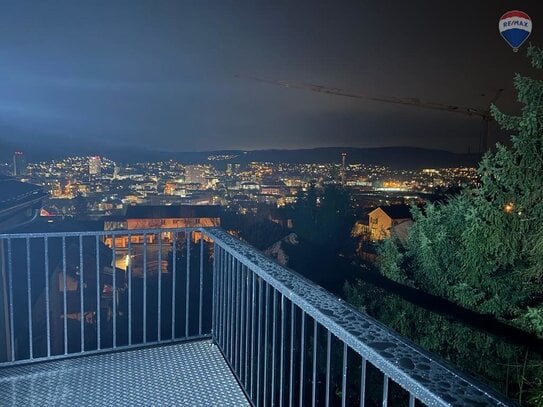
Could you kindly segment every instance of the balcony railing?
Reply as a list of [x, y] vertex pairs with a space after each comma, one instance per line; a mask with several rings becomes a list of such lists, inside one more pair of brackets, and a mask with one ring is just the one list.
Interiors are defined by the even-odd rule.
[[249, 401], [255, 406], [332, 405], [436, 405], [511, 405], [505, 399], [485, 386], [459, 372], [308, 280], [275, 263], [247, 244], [219, 229], [174, 229], [23, 234], [0, 235], [0, 298], [0, 363], [2, 367], [161, 344], [210, 339], [217, 345]]

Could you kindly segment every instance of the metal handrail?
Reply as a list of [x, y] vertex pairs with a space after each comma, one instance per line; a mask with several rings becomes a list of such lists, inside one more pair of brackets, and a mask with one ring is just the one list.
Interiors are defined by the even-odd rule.
[[[276, 263], [248, 244], [218, 228], [149, 229], [100, 231], [3, 234], [0, 238], [0, 287], [7, 295], [3, 315], [6, 319], [9, 348], [6, 361], [0, 365], [11, 365], [211, 337], [222, 353], [252, 405], [315, 405], [322, 401], [327, 405], [334, 396], [332, 389], [334, 385], [344, 407], [352, 393], [364, 406], [369, 368], [374, 367], [381, 373], [382, 405], [389, 403], [389, 386], [393, 381], [406, 392], [409, 406], [415, 406], [416, 401], [435, 406], [467, 405], [471, 404], [501, 406], [514, 405], [498, 393], [450, 366], [439, 358], [423, 350], [372, 318], [360, 312], [311, 281]], [[81, 287], [86, 287], [90, 271], [85, 261], [89, 255], [94, 259], [93, 291], [82, 288], [77, 291], [80, 316], [78, 330], [80, 343], [73, 352], [68, 349], [69, 338], [67, 300], [67, 241], [77, 246], [70, 264], [77, 272], [71, 278]], [[34, 324], [33, 303], [37, 283], [44, 283], [46, 348], [41, 352], [33, 347], [38, 330]], [[101, 249], [104, 237], [128, 237], [126, 248], [116, 247], [114, 238], [109, 248], [113, 261], [107, 274], [112, 290], [111, 298], [104, 298], [102, 291], [106, 276], [102, 271]], [[126, 284], [119, 280], [115, 261], [122, 248], [131, 257], [137, 250], [143, 261], [141, 275], [135, 280], [131, 259], [124, 270]], [[87, 347], [89, 332], [84, 320], [89, 295], [96, 307], [96, 347]], [[53, 334], [63, 335], [61, 352], [51, 352], [52, 316], [64, 316], [55, 323], [64, 325]], [[159, 242], [151, 247], [156, 253], [157, 276], [149, 271], [151, 245], [146, 239], [153, 234]], [[51, 241], [60, 242], [59, 263], [54, 271], [51, 264]], [[167, 270], [170, 280], [165, 280], [162, 271], [163, 253], [171, 253], [171, 267]], [[124, 290], [128, 303], [122, 316], [117, 301], [118, 290]], [[163, 233], [172, 233], [171, 250], [164, 251]], [[112, 335], [110, 343], [104, 343], [100, 328], [106, 325]], [[180, 262], [177, 241], [184, 239], [184, 263]], [[40, 260], [30, 255], [34, 242], [39, 242]], [[14, 344], [19, 335], [29, 348], [16, 350]], [[359, 376], [359, 387], [353, 391], [348, 377]], [[21, 258], [14, 259], [14, 242], [20, 242]], [[143, 317], [138, 327], [134, 327], [137, 310], [141, 310]], [[15, 318], [21, 315], [27, 327], [16, 327]], [[143, 243], [136, 245], [129, 236], [144, 236]], [[104, 300], [111, 315], [111, 322], [101, 309]], [[331, 371], [336, 360], [341, 366], [339, 376]], [[51, 313], [54, 287], [56, 296], [56, 314]], [[318, 380], [324, 380], [325, 392], [319, 395]], [[191, 240], [192, 232], [198, 232], [201, 238], [196, 242]], [[142, 335], [138, 341], [133, 336], [140, 327]], [[149, 324], [153, 325], [152, 337], [148, 336]], [[359, 357], [354, 365], [349, 354]], [[36, 268], [42, 260], [44, 266]]]
[[[409, 404], [414, 406], [416, 399], [433, 406], [470, 405], [483, 405], [502, 406], [513, 405], [510, 401], [487, 386], [469, 377], [441, 360], [436, 356], [421, 349], [392, 330], [367, 315], [360, 312], [319, 286], [296, 273], [276, 263], [246, 243], [228, 234], [223, 230], [215, 228], [205, 232], [214, 239], [217, 246], [270, 287], [279, 294], [282, 301], [287, 300], [300, 309], [303, 318], [312, 317], [316, 327], [323, 327], [327, 333], [327, 365], [330, 369], [330, 334], [344, 344], [343, 372], [347, 370], [346, 350], [351, 349], [362, 357], [362, 367], [365, 372], [365, 363], [373, 365], [384, 374], [383, 385], [383, 406], [386, 402], [389, 380], [394, 381], [409, 393]], [[330, 373], [326, 371], [327, 401], [329, 396]], [[220, 345], [224, 342], [218, 334], [214, 332], [214, 336]], [[281, 322], [270, 316], [273, 321], [274, 327]], [[224, 350], [225, 356], [229, 359], [229, 352]], [[344, 393], [346, 385], [344, 380], [342, 386]], [[273, 370], [271, 377], [279, 373]], [[288, 306], [279, 308], [285, 310]], [[312, 349], [317, 352], [317, 346]], [[313, 361], [317, 358], [313, 354]]]

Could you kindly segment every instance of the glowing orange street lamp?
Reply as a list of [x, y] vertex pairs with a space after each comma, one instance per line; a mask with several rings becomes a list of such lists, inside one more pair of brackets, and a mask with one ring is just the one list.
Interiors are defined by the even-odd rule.
[[512, 212], [514, 208], [514, 204], [512, 202], [508, 202], [510, 203], [505, 204], [503, 209], [505, 213], [510, 213]]

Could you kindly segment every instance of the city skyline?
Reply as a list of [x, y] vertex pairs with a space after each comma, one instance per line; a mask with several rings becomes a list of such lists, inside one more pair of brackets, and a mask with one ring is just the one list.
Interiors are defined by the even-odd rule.
[[[268, 79], [335, 87], [375, 97], [402, 97], [484, 109], [499, 89], [505, 89], [497, 104], [509, 113], [518, 110], [511, 84], [513, 73], [533, 74], [524, 55], [526, 46], [515, 55], [498, 34], [497, 22], [501, 14], [516, 5], [504, 1], [490, 4], [461, 2], [431, 6], [424, 3], [398, 4], [390, 9], [382, 5], [347, 2], [339, 6], [321, 2], [282, 5], [206, 3], [201, 5], [175, 2], [134, 3], [132, 7], [99, 2], [88, 5], [68, 3], [54, 7], [36, 2], [4, 3], [0, 21], [5, 64], [0, 68], [4, 92], [0, 102], [0, 148], [26, 151], [30, 145], [37, 148], [132, 147], [163, 151], [199, 151], [336, 146], [374, 147], [403, 145], [443, 149], [457, 152], [476, 151], [482, 130], [481, 119], [442, 112], [356, 100], [269, 85], [248, 79], [252, 75]], [[526, 2], [521, 6], [535, 21], [531, 41], [539, 44], [539, 16], [543, 15], [539, 2]], [[508, 139], [508, 135], [492, 129], [491, 142]]]
[[[68, 156], [60, 160], [30, 162], [23, 167], [16, 167], [16, 159], [25, 160], [21, 152], [14, 156], [12, 174], [25, 182], [41, 187], [48, 196], [44, 201], [42, 215], [49, 223], [53, 217], [89, 217], [93, 218], [123, 213], [129, 207], [135, 205], [214, 205], [231, 213], [256, 215], [263, 206], [270, 210], [292, 206], [304, 192], [313, 187], [322, 191], [331, 186], [340, 187], [352, 194], [354, 208], [365, 210], [374, 205], [411, 203], [464, 186], [475, 186], [479, 180], [475, 167], [464, 166], [418, 169], [396, 169], [381, 165], [342, 161], [347, 158], [344, 154], [339, 162], [297, 163], [255, 161], [242, 164], [233, 162], [234, 156], [220, 155], [210, 155], [206, 163], [188, 164], [174, 160], [141, 162], [130, 164], [123, 164], [102, 156], [72, 157]], [[0, 174], [9, 174], [9, 165], [0, 166]]]

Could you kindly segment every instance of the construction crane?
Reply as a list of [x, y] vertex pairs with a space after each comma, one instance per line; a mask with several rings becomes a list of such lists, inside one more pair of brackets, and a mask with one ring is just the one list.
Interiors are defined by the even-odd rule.
[[476, 116], [481, 118], [483, 122], [483, 130], [480, 141], [480, 151], [485, 152], [488, 148], [489, 124], [493, 120], [490, 111], [490, 105], [496, 102], [501, 95], [504, 89], [499, 89], [493, 99], [489, 102], [489, 106], [485, 109], [459, 106], [427, 101], [415, 98], [377, 97], [368, 96], [343, 90], [338, 88], [333, 88], [319, 85], [309, 84], [304, 84], [282, 81], [266, 79], [252, 76], [247, 76], [235, 75], [239, 78], [245, 78], [264, 83], [290, 88], [332, 95], [365, 100], [384, 103], [412, 106], [429, 109], [445, 111], [470, 116]]

